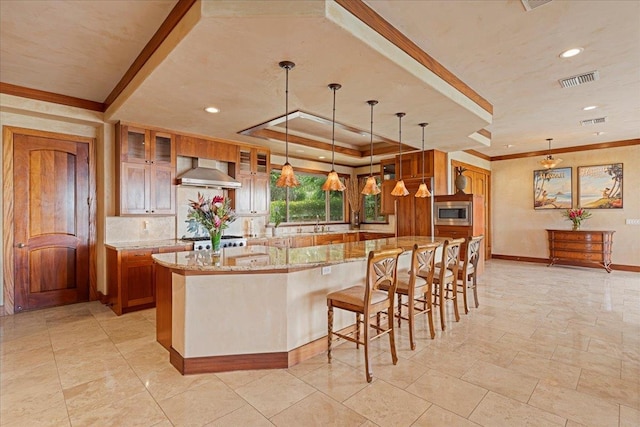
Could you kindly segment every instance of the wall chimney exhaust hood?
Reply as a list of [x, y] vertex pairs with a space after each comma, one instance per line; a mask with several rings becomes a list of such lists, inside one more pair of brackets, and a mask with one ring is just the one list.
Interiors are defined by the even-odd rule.
[[241, 183], [236, 180], [227, 174], [216, 168], [203, 166], [200, 159], [194, 158], [192, 161], [192, 169], [189, 170], [177, 177], [177, 184], [183, 186], [209, 187], [211, 188], [236, 189], [241, 187]]

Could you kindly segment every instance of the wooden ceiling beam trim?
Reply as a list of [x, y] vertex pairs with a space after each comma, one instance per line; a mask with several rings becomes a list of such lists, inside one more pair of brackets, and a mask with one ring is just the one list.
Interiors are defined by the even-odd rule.
[[[311, 148], [326, 150], [330, 151], [333, 149], [331, 144], [318, 141], [300, 136], [289, 134], [289, 142], [294, 144], [307, 146]], [[267, 129], [261, 129], [252, 133], [251, 136], [281, 141], [284, 142], [285, 135], [280, 132]], [[360, 150], [343, 147], [336, 145], [335, 148], [335, 152], [353, 157], [359, 158], [363, 157], [362, 153]]]
[[153, 54], [190, 9], [195, 4], [197, 0], [178, 0], [178, 2], [171, 11], [153, 36], [145, 46], [133, 63], [118, 83], [104, 101], [105, 109], [109, 107], [125, 89]]
[[334, 0], [341, 6], [353, 15], [422, 65], [431, 71], [486, 111], [493, 115], [493, 106], [470, 87], [448, 70], [392, 25], [378, 14], [361, 0]]
[[634, 139], [617, 141], [587, 145], [553, 149], [552, 151], [547, 150], [543, 150], [523, 153], [519, 153], [510, 155], [494, 156], [489, 159], [492, 161], [511, 160], [513, 159], [535, 157], [540, 156], [545, 156], [549, 154], [556, 154], [576, 152], [612, 148], [616, 148], [636, 145], [640, 145], [640, 138]]
[[468, 149], [470, 150], [465, 150], [463, 151], [469, 154], [480, 158], [489, 161], [491, 161], [491, 157], [482, 153], [478, 152], [479, 151]]
[[59, 104], [100, 112], [105, 112], [105, 104], [98, 102], [74, 97], [20, 86], [7, 83], [0, 82], [0, 93], [31, 99]]
[[492, 135], [489, 131], [483, 128], [483, 129], [478, 130], [477, 133], [481, 135], [487, 137], [485, 138], [491, 139]]

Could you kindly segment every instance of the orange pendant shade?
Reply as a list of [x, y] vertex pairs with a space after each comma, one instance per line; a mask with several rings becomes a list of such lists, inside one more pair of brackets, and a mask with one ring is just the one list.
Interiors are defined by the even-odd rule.
[[344, 191], [346, 187], [339, 178], [338, 174], [333, 169], [328, 175], [327, 179], [323, 185], [322, 188], [323, 191]]
[[361, 193], [361, 194], [366, 195], [376, 195], [382, 192], [380, 189], [377, 185], [376, 180], [373, 176], [369, 176]]
[[296, 187], [300, 185], [300, 184], [294, 173], [293, 167], [287, 162], [283, 165], [280, 176], [276, 182], [276, 186], [281, 187]]
[[424, 198], [430, 197], [431, 195], [425, 183], [421, 183], [415, 195], [415, 197]]
[[391, 195], [396, 196], [405, 196], [409, 194], [409, 192], [406, 187], [403, 180], [399, 180], [394, 188], [391, 193]]

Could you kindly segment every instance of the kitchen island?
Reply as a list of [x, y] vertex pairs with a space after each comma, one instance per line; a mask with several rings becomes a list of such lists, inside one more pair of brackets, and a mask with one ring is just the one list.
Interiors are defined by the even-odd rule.
[[[171, 363], [183, 374], [250, 369], [287, 368], [326, 350], [327, 321], [326, 296], [329, 292], [362, 283], [366, 269], [367, 255], [372, 250], [402, 247], [405, 251], [399, 262], [400, 268], [409, 268], [410, 252], [414, 244], [443, 242], [445, 238], [417, 237], [400, 237], [299, 248], [286, 248], [259, 246], [223, 249], [220, 256], [212, 256], [211, 251], [193, 251], [152, 255], [156, 264], [157, 308], [157, 336], [160, 343], [169, 349]], [[336, 313], [333, 324], [336, 329], [347, 328], [354, 324], [355, 318], [347, 313]]]

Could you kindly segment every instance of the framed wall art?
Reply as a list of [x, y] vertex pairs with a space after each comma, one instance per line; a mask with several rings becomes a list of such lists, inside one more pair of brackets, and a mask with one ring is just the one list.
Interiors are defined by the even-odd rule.
[[578, 206], [581, 208], [596, 209], [621, 209], [623, 206], [623, 163], [615, 163], [613, 164], [591, 166], [582, 166], [578, 167]]
[[572, 168], [562, 168], [539, 170], [534, 170], [534, 209], [538, 210], [543, 209], [567, 209], [572, 207]]

